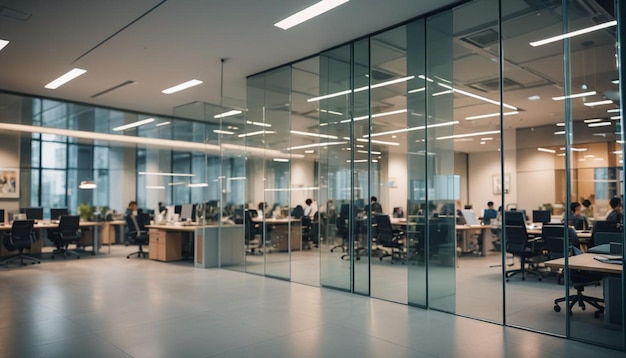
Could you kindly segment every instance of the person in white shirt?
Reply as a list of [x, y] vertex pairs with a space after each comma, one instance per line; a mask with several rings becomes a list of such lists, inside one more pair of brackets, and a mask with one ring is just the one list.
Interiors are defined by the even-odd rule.
[[312, 199], [308, 198], [305, 202], [306, 205], [304, 209], [304, 216], [312, 219], [315, 214], [318, 210], [317, 205], [314, 203]]

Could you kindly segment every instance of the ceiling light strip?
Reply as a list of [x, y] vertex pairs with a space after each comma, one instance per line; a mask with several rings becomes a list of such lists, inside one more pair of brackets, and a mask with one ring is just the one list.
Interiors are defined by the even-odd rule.
[[274, 26], [278, 27], [285, 30], [300, 24], [335, 8], [349, 1], [350, 0], [322, 0], [317, 3], [310, 6], [274, 24]]
[[610, 27], [617, 25], [617, 21], [613, 20], [608, 22], [593, 26], [560, 35], [541, 40], [536, 41], [528, 43], [532, 46], [535, 47], [543, 45], [565, 39], [588, 33], [591, 32]]
[[304, 136], [308, 136], [322, 138], [334, 139], [338, 139], [338, 137], [336, 136], [323, 134], [315, 133], [303, 132], [301, 131], [291, 130], [290, 133]]
[[595, 91], [591, 91], [587, 92], [580, 93], [564, 96], [552, 97], [552, 100], [556, 101], [568, 99], [583, 97], [588, 96], [596, 95], [598, 93]]
[[238, 115], [242, 113], [242, 111], [238, 110], [232, 110], [220, 114], [214, 115], [214, 118], [223, 118]]
[[46, 85], [44, 87], [48, 89], [56, 89], [66, 83], [78, 77], [87, 72], [86, 70], [78, 68], [74, 68]]
[[612, 122], [598, 122], [594, 123], [590, 123], [589, 122], [588, 127], [592, 128], [595, 127], [601, 127], [608, 126], [612, 125]]
[[191, 80], [174, 86], [161, 91], [162, 93], [167, 94], [171, 94], [177, 92], [199, 85], [203, 83], [203, 81], [195, 79]]
[[155, 119], [153, 118], [148, 118], [143, 120], [116, 127], [115, 127], [111, 130], [116, 131], [122, 131], [133, 128], [138, 127], [142, 125], [150, 123], [155, 121]]
[[[438, 85], [445, 88], [450, 89], [457, 93], [458, 93], [477, 99], [496, 105], [500, 105], [502, 104], [498, 101], [497, 101], [469, 92], [455, 88], [449, 85], [444, 83], [438, 82]], [[507, 108], [511, 109], [515, 111], [519, 109], [518, 108], [511, 105], [505, 104], [507, 103], [502, 103], [503, 106]]]
[[556, 150], [546, 148], [538, 147], [537, 150], [542, 152], [551, 153], [553, 154], [556, 153]]
[[463, 138], [478, 136], [494, 134], [496, 134], [500, 133], [500, 130], [495, 130], [493, 131], [488, 131], [471, 133], [452, 135], [448, 136], [444, 136], [436, 138], [438, 140], [450, 139]]
[[[494, 113], [482, 115], [478, 115], [474, 116], [466, 117], [465, 120], [471, 120], [487, 118], [494, 117], [499, 117], [500, 115], [499, 111], [498, 113]], [[520, 113], [517, 111], [513, 111], [511, 112], [505, 112], [501, 114], [504, 116], [508, 116], [518, 114]]]
[[310, 144], [306, 145], [294, 146], [295, 147], [286, 148], [287, 151], [302, 149], [310, 148], [321, 147], [336, 145], [341, 145], [349, 143], [345, 141], [341, 141], [339, 142], [323, 142]]
[[611, 100], [601, 100], [603, 101], [589, 102], [584, 103], [585, 106], [592, 107], [596, 106], [603, 105], [613, 104], [614, 102]]
[[0, 51], [6, 47], [9, 43], [9, 41], [7, 40], [0, 39]]

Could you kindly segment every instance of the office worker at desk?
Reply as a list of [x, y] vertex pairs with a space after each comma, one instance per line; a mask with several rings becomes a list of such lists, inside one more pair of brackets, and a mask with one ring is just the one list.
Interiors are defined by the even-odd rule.
[[376, 196], [372, 196], [369, 205], [366, 205], [365, 210], [367, 212], [371, 212], [372, 214], [376, 213], [378, 214], [382, 214], [383, 210], [381, 204], [378, 203], [377, 198]]
[[495, 210], [493, 201], [489, 201], [487, 204], [488, 208], [484, 210], [483, 218], [483, 222], [486, 226], [487, 225], [491, 224], [491, 220], [496, 219], [498, 216], [498, 211]]
[[623, 219], [622, 206], [621, 200], [619, 197], [615, 197], [610, 200], [609, 204], [611, 208], [611, 210], [607, 216], [606, 221], [616, 222], [621, 223], [623, 223]]
[[[130, 216], [134, 217], [136, 222], [136, 218], [138, 214], [138, 205], [136, 201], [132, 200], [133, 201], [130, 201], [128, 205], [124, 215], [125, 217]], [[128, 246], [129, 242], [128, 234], [126, 234], [125, 241], [125, 245]]]
[[581, 214], [582, 206], [579, 202], [572, 202], [570, 206], [570, 214], [571, 212], [570, 224], [574, 226], [578, 230], [587, 230], [589, 227], [589, 223], [587, 217]]
[[318, 210], [317, 206], [313, 201], [313, 200], [309, 198], [305, 200], [304, 216], [310, 218], [308, 219], [312, 219], [315, 214]]

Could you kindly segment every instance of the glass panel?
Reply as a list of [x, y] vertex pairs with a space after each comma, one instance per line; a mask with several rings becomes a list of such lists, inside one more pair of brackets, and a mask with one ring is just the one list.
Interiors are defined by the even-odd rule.
[[[456, 266], [456, 314], [475, 317], [491, 321], [502, 322], [502, 293], [501, 266], [502, 254], [493, 244], [497, 229], [491, 230], [491, 226], [480, 226], [480, 218], [497, 216], [494, 211], [501, 205], [501, 193], [493, 191], [491, 185], [493, 176], [500, 178], [501, 166], [499, 105], [500, 92], [498, 8], [498, 0], [479, 0], [458, 7], [453, 10], [454, 21], [452, 50], [454, 77], [454, 93], [449, 93], [451, 87], [444, 82], [436, 81], [437, 92], [430, 94], [442, 100], [451, 100], [454, 106], [454, 119], [458, 122], [453, 126], [456, 137], [444, 140], [454, 145], [454, 161], [452, 182], [456, 193], [447, 200], [458, 200], [455, 205], [456, 213], [456, 248], [458, 255]], [[435, 142], [443, 142], [435, 137]], [[491, 210], [487, 207], [491, 201]]]
[[320, 214], [320, 207], [325, 209], [325, 203], [320, 205], [319, 191], [317, 173], [320, 137], [319, 136], [319, 115], [316, 102], [308, 102], [307, 99], [319, 96], [319, 57], [315, 57], [308, 60], [297, 63], [292, 66], [292, 127], [290, 145], [299, 149], [291, 150], [291, 202], [293, 207], [300, 205], [303, 209], [304, 214], [302, 221], [301, 250], [292, 250], [291, 259], [291, 277], [293, 281], [315, 286], [320, 286], [320, 251], [319, 246], [321, 221], [325, 218], [325, 210]]
[[[610, 202], [620, 202], [623, 195], [622, 128], [619, 114], [620, 96], [619, 87], [616, 81], [619, 77], [616, 56], [617, 45], [615, 26], [574, 37], [564, 43], [566, 74], [570, 76], [565, 83], [567, 96], [591, 91], [596, 93], [565, 101], [567, 122], [566, 130], [571, 132], [571, 149], [569, 159], [570, 165], [568, 174], [571, 209], [567, 221], [578, 230], [587, 228], [587, 224], [604, 220], [613, 220], [621, 215], [608, 215], [612, 210]], [[623, 347], [623, 327], [622, 320], [623, 304], [621, 279], [616, 276], [590, 271], [569, 270], [570, 299], [576, 294], [584, 295], [586, 311], [577, 306], [573, 307], [569, 322], [571, 337], [586, 341], [619, 347]], [[568, 33], [617, 19], [613, 6], [598, 7], [593, 13], [575, 1], [568, 1], [564, 20]], [[570, 244], [576, 245], [578, 241], [586, 243], [588, 234], [577, 230], [576, 238], [571, 231]], [[588, 246], [598, 246], [604, 239], [598, 229]], [[622, 235], [608, 241], [624, 243]], [[562, 309], [561, 315], [566, 314], [565, 304], [561, 304]], [[604, 303], [596, 303], [593, 299], [605, 299]], [[571, 257], [570, 265], [579, 257]], [[603, 14], [600, 21], [597, 10]]]
[[[427, 303], [426, 291], [426, 214], [426, 161], [430, 157], [426, 150], [425, 111], [427, 82], [425, 75], [426, 71], [425, 42], [425, 20], [420, 20], [407, 25], [407, 74], [411, 77], [407, 82], [407, 127], [411, 130], [406, 133], [407, 157], [405, 191], [406, 189], [406, 206], [403, 214], [406, 219], [406, 229], [408, 280], [408, 300], [410, 304], [426, 307]], [[403, 176], [396, 176], [400, 181]], [[401, 188], [401, 184], [397, 183], [398, 188]]]
[[352, 224], [351, 215], [352, 187], [352, 172], [350, 168], [352, 140], [351, 125], [351, 98], [350, 94], [351, 82], [351, 70], [350, 66], [351, 56], [350, 46], [343, 46], [334, 50], [323, 53], [320, 57], [320, 84], [319, 97], [313, 101], [317, 104], [320, 114], [320, 140], [324, 145], [320, 147], [320, 177], [325, 177], [321, 183], [322, 196], [327, 198], [326, 206], [327, 218], [327, 224], [324, 229], [326, 239], [321, 248], [321, 285], [351, 291], [351, 268], [349, 251], [352, 246]]
[[[361, 158], [363, 153], [369, 153], [370, 187], [370, 196], [376, 197], [378, 205], [371, 202], [366, 212], [372, 220], [371, 236], [375, 238], [375, 248], [372, 252], [371, 275], [371, 296], [407, 304], [408, 269], [405, 264], [407, 249], [406, 222], [397, 216], [406, 209], [407, 197], [406, 179], [408, 175], [407, 170], [407, 139], [406, 135], [407, 119], [407, 28], [403, 26], [371, 38], [370, 63], [371, 68], [369, 75], [371, 82], [371, 133], [365, 132], [366, 128], [359, 128], [361, 122], [356, 122], [357, 140], [355, 154], [355, 158]], [[363, 148], [359, 139], [370, 138], [369, 148]], [[359, 92], [355, 96], [355, 103], [359, 103]], [[356, 71], [355, 80], [361, 75]], [[357, 89], [360, 85], [355, 83]]]
[[289, 214], [293, 206], [289, 200], [290, 178], [290, 160], [283, 155], [284, 149], [290, 147], [289, 135], [290, 119], [291, 68], [287, 67], [266, 74], [265, 99], [265, 129], [258, 136], [264, 140], [265, 154], [265, 173], [264, 202], [268, 203], [265, 222], [265, 243], [267, 250], [265, 257], [265, 275], [287, 279], [290, 279], [290, 251], [300, 245], [301, 227], [299, 220], [291, 220]]
[[455, 174], [455, 159], [453, 134], [454, 126], [442, 124], [453, 121], [453, 96], [448, 91], [453, 78], [453, 57], [454, 41], [452, 32], [454, 16], [452, 10], [427, 18], [427, 70], [426, 76], [428, 84], [426, 88], [427, 104], [427, 173], [426, 182], [428, 206], [429, 225], [427, 233], [428, 241], [428, 280], [429, 284], [428, 297], [429, 307], [445, 311], [455, 312], [456, 308], [455, 276], [456, 256], [455, 222], [455, 201], [460, 200], [460, 185], [459, 176]]

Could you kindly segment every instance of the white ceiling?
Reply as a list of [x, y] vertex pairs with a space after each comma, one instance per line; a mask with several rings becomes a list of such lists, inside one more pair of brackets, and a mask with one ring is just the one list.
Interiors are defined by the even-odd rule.
[[[174, 107], [197, 101], [220, 104], [220, 59], [225, 58], [223, 96], [245, 104], [246, 76], [302, 58], [450, 4], [458, 0], [353, 0], [320, 17], [286, 31], [272, 25], [278, 21], [316, 2], [316, 0], [233, 0], [229, 1], [185, 0], [80, 0], [0, 0], [0, 39], [10, 40], [10, 44], [0, 52], [0, 89], [29, 94], [155, 114], [171, 115]], [[56, 90], [45, 89], [44, 85], [74, 67], [86, 69], [87, 73]], [[194, 78], [204, 81], [202, 85], [171, 95], [162, 94], [161, 90]], [[96, 98], [91, 96], [127, 81], [136, 81], [134, 85], [126, 86]]]

